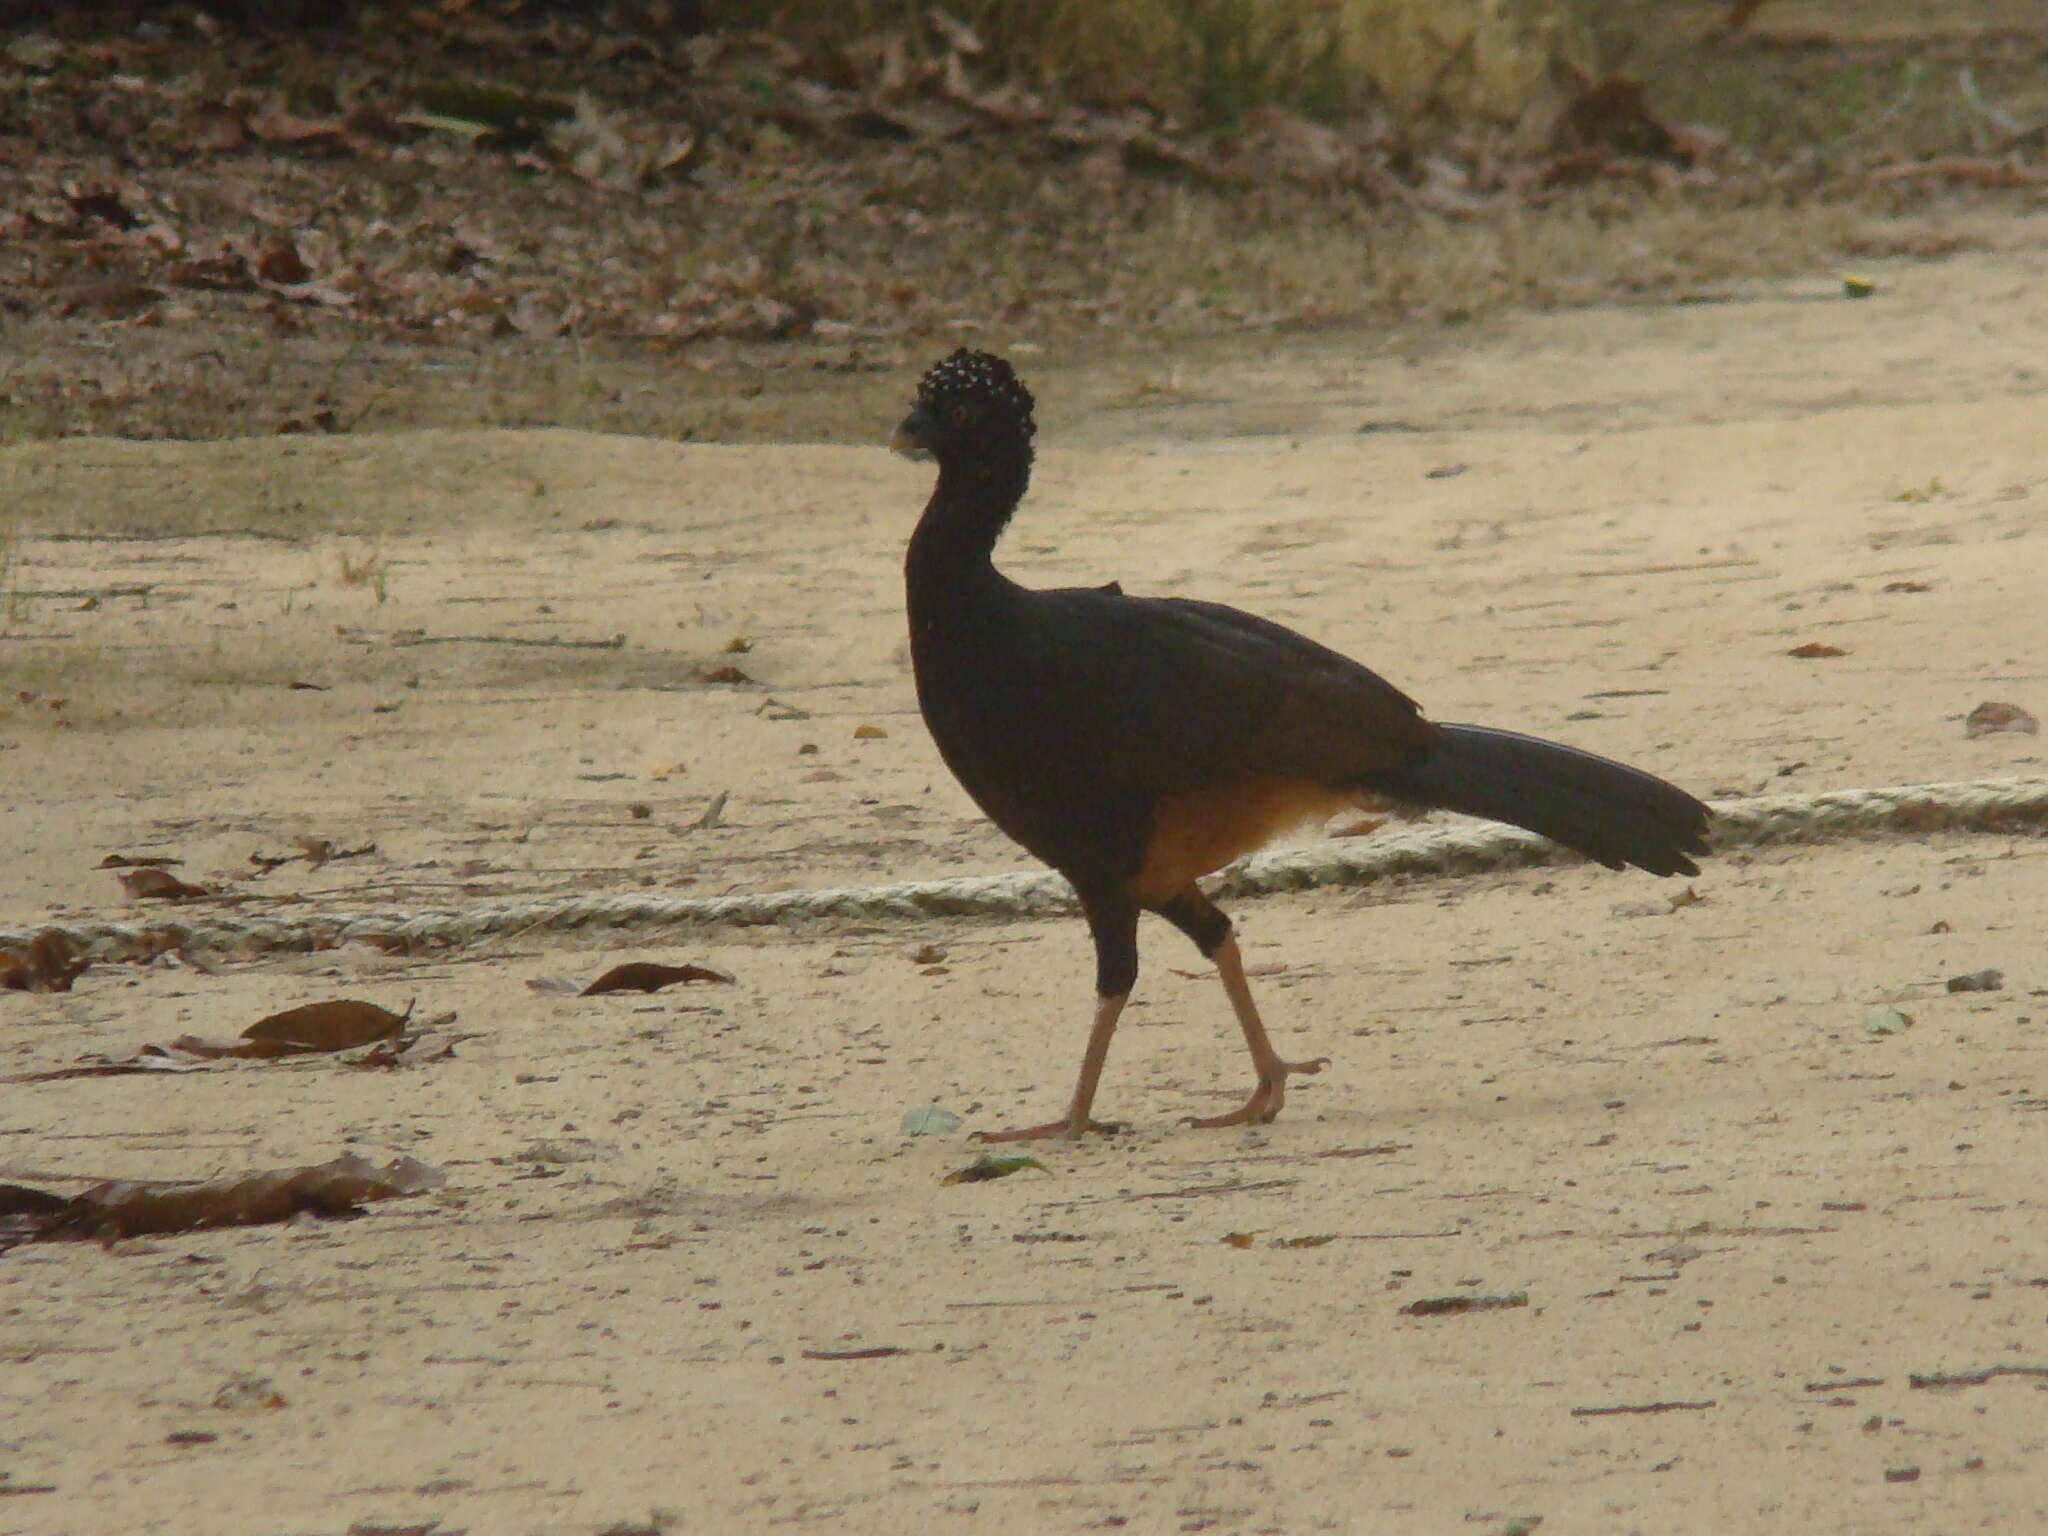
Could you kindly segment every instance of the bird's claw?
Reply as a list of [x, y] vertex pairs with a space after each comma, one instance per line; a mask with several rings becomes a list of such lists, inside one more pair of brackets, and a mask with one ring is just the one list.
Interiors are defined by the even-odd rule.
[[1262, 1072], [1252, 1095], [1244, 1106], [1227, 1114], [1211, 1117], [1188, 1117], [1183, 1123], [1196, 1128], [1224, 1128], [1238, 1125], [1271, 1123], [1284, 1106], [1285, 1081], [1294, 1074], [1314, 1075], [1330, 1062], [1330, 1058], [1325, 1057], [1303, 1062], [1275, 1061], [1270, 1068]]

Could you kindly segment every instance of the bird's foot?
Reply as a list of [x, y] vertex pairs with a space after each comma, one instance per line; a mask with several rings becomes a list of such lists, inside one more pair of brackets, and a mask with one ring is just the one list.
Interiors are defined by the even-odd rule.
[[1252, 1095], [1244, 1106], [1227, 1114], [1211, 1117], [1190, 1117], [1185, 1123], [1197, 1128], [1222, 1128], [1239, 1125], [1271, 1123], [1284, 1105], [1286, 1078], [1295, 1074], [1314, 1075], [1329, 1063], [1329, 1057], [1304, 1062], [1288, 1062], [1276, 1060], [1262, 1072]]
[[1070, 1116], [1059, 1120], [1036, 1126], [994, 1131], [976, 1131], [968, 1139], [978, 1143], [998, 1143], [1050, 1139], [1062, 1137], [1078, 1140], [1090, 1132], [1108, 1135], [1117, 1134], [1123, 1127], [1118, 1123], [1097, 1121], [1091, 1118]]

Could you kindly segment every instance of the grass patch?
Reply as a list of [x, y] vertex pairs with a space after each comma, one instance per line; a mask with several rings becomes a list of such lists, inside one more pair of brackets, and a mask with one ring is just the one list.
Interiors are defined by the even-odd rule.
[[812, 45], [852, 50], [893, 45], [938, 55], [960, 45], [962, 21], [983, 46], [992, 69], [1083, 101], [1112, 102], [1143, 99], [1202, 126], [1229, 126], [1257, 107], [1280, 106], [1326, 120], [1342, 120], [1375, 109], [1513, 118], [1542, 82], [1569, 21], [1562, 5], [1498, 0], [986, 0], [954, 5], [945, 17], [917, 0], [853, 0], [795, 11], [775, 0], [737, 0], [720, 8], [723, 24], [770, 27]]

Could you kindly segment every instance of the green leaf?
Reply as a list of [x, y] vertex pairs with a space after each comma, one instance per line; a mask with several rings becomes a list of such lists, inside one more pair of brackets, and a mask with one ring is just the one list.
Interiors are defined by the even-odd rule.
[[982, 1182], [1003, 1178], [1027, 1168], [1050, 1172], [1039, 1160], [1026, 1154], [984, 1154], [968, 1167], [945, 1176], [941, 1182], [946, 1185]]
[[901, 1127], [903, 1135], [910, 1136], [947, 1134], [959, 1128], [963, 1120], [959, 1114], [936, 1105], [925, 1105], [911, 1108], [902, 1116]]

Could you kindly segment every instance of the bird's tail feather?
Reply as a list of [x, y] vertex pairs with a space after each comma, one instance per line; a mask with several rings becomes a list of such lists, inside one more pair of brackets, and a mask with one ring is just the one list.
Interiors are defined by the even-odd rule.
[[1659, 876], [1699, 873], [1690, 855], [1706, 852], [1707, 806], [1675, 786], [1626, 765], [1562, 745], [1508, 731], [1467, 725], [1439, 724], [1432, 748], [1396, 772], [1370, 776], [1364, 787], [1401, 800], [1512, 824], [1559, 842], [1612, 869], [1634, 865]]

